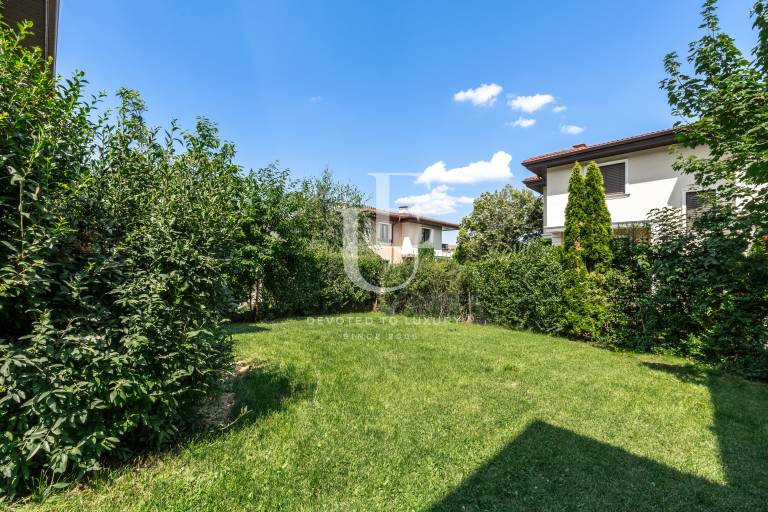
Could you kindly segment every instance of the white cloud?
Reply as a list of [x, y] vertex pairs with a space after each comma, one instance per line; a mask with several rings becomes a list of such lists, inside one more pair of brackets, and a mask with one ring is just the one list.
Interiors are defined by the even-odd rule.
[[477, 106], [491, 106], [495, 104], [497, 96], [502, 92], [502, 87], [494, 83], [489, 84], [484, 84], [474, 89], [469, 89], [455, 93], [453, 97], [454, 101], [459, 102], [464, 102], [468, 101]]
[[429, 192], [425, 194], [398, 198], [395, 202], [399, 204], [406, 204], [410, 205], [409, 211], [416, 214], [446, 214], [455, 212], [458, 205], [463, 204], [472, 204], [473, 198], [465, 196], [453, 196], [447, 193], [450, 188], [446, 185], [440, 185]]
[[309, 98], [309, 102], [312, 103], [318, 103], [322, 101], [324, 97], [320, 96], [313, 96]]
[[481, 161], [473, 162], [466, 166], [450, 169], [446, 169], [445, 163], [441, 161], [435, 163], [425, 169], [422, 174], [418, 176], [416, 182], [429, 186], [433, 183], [464, 184], [469, 184], [487, 181], [505, 180], [513, 176], [509, 166], [512, 156], [504, 151], [497, 151], [489, 161]]
[[516, 121], [505, 123], [509, 126], [527, 128], [532, 126], [536, 124], [536, 119], [520, 117]]
[[549, 104], [555, 101], [555, 99], [552, 95], [546, 94], [536, 94], [532, 96], [524, 96], [510, 97], [507, 102], [507, 104], [510, 108], [523, 111], [527, 113], [532, 113]]
[[563, 125], [560, 130], [562, 134], [575, 135], [582, 133], [585, 129], [586, 128], [574, 125]]
[[567, 108], [566, 106], [559, 105], [561, 106], [556, 106], [553, 108], [553, 112], [558, 113], [560, 113], [568, 109]]

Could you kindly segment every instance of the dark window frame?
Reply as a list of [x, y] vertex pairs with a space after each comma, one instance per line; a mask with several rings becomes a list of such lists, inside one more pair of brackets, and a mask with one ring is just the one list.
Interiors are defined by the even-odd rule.
[[[598, 165], [601, 171], [606, 198], [625, 196], [627, 195], [628, 167], [628, 160], [620, 160], [618, 161], [611, 161], [599, 164]], [[606, 170], [611, 171], [618, 169], [618, 168], [622, 168], [621, 180], [617, 179], [617, 177], [610, 177], [606, 181]], [[618, 186], [620, 183], [620, 190]]]
[[[688, 228], [692, 227], [693, 223], [698, 215], [707, 210], [708, 206], [707, 204], [702, 204], [700, 195], [713, 193], [713, 191], [709, 189], [688, 189], [683, 191], [683, 202], [685, 222]], [[695, 198], [691, 201], [688, 201], [691, 197]]]

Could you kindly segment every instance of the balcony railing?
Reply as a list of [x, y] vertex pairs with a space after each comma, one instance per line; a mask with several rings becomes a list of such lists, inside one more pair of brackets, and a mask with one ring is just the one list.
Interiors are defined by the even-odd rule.
[[[453, 250], [449, 249], [435, 249], [434, 254], [436, 258], [451, 258], [453, 254]], [[401, 257], [415, 257], [418, 253], [418, 248], [412, 248], [405, 248], [401, 249]]]

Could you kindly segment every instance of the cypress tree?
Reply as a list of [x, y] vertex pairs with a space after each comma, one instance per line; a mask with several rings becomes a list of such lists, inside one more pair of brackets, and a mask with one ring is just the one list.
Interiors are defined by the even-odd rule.
[[589, 270], [601, 269], [610, 264], [612, 257], [610, 244], [613, 233], [610, 215], [606, 204], [602, 172], [593, 160], [588, 166], [584, 186], [584, 199], [583, 208], [585, 220], [581, 233], [583, 248], [583, 258]]
[[583, 236], [586, 218], [584, 206], [585, 204], [585, 183], [580, 163], [576, 162], [573, 167], [569, 182], [568, 191], [568, 199], [565, 211], [564, 248], [569, 260], [575, 263], [583, 261], [583, 257], [584, 243]]

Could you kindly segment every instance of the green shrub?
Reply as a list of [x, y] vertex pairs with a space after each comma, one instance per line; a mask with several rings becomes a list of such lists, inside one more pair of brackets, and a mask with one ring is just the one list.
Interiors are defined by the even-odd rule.
[[[270, 318], [371, 310], [376, 299], [375, 294], [357, 287], [346, 274], [341, 250], [318, 243], [313, 243], [301, 251], [293, 253], [270, 268], [264, 279], [263, 315]], [[385, 265], [382, 259], [370, 250], [362, 249], [357, 256], [357, 263], [363, 276], [369, 283], [376, 285], [380, 284]]]
[[617, 330], [624, 323], [625, 319], [621, 306], [612, 300], [616, 290], [612, 287], [622, 282], [622, 275], [611, 269], [605, 269], [601, 272], [595, 271], [589, 272], [583, 265], [565, 269], [563, 280], [564, 284], [563, 294], [565, 313], [565, 323], [564, 334], [578, 338], [608, 344], [615, 343]]
[[648, 300], [652, 290], [651, 255], [651, 247], [646, 239], [634, 235], [647, 233], [647, 226], [625, 227], [628, 236], [614, 237], [611, 242], [612, 261], [613, 267], [607, 276], [607, 284], [611, 306], [622, 315], [616, 318], [612, 342], [617, 346], [633, 349], [648, 350], [653, 346], [652, 335], [649, 331]]
[[231, 359], [230, 337], [221, 329], [221, 316], [231, 303], [226, 280], [227, 256], [231, 252], [237, 167], [232, 164], [233, 147], [219, 143], [212, 125], [203, 119], [192, 134], [171, 127], [164, 143], [157, 140], [157, 130], [144, 125], [142, 101], [132, 92], [120, 91], [122, 103], [108, 125], [105, 117], [94, 120], [93, 105], [82, 101], [82, 77], [77, 75], [62, 85], [49, 79], [38, 50], [21, 49], [17, 35], [4, 26], [0, 30], [0, 153], [4, 167], [0, 183], [0, 256], [0, 431], [0, 494], [11, 496], [72, 481], [97, 468], [104, 454], [122, 455], [169, 443], [194, 418], [193, 409], [202, 396], [215, 389]]
[[612, 256], [610, 245], [613, 233], [610, 215], [607, 207], [602, 174], [599, 166], [592, 160], [588, 165], [584, 182], [583, 209], [586, 220], [582, 228], [583, 250], [583, 258], [588, 270], [601, 270], [609, 268]]
[[768, 379], [768, 257], [763, 250], [754, 250], [763, 242], [754, 238], [754, 231], [750, 221], [741, 217], [732, 207], [713, 204], [686, 229], [679, 210], [667, 209], [653, 212], [653, 225], [655, 236], [650, 259], [653, 278], [653, 287], [645, 302], [645, 315], [650, 323], [649, 332], [657, 346], [724, 367], [735, 369], [751, 377]]
[[[383, 308], [392, 312], [421, 316], [431, 316], [439, 318], [466, 318], [470, 312], [466, 292], [465, 279], [459, 264], [453, 260], [437, 259], [433, 257], [419, 258], [417, 269], [412, 281], [406, 286], [400, 289], [386, 293], [381, 296], [381, 304]], [[406, 282], [413, 272], [415, 261], [407, 261], [400, 264], [389, 266], [383, 276], [382, 285], [386, 287], [394, 287]]]
[[[323, 307], [316, 312], [323, 313], [332, 313], [354, 311], [371, 311], [376, 298], [374, 293], [360, 288], [349, 279], [344, 270], [343, 256], [340, 251], [322, 247], [313, 251], [314, 263], [318, 278], [318, 304]], [[376, 285], [380, 283], [385, 263], [378, 255], [369, 250], [361, 250], [357, 258], [357, 263], [363, 277], [369, 283]]]
[[[288, 172], [272, 165], [244, 175], [241, 180], [238, 240], [233, 259], [232, 284], [239, 302], [249, 305], [232, 314], [233, 319], [257, 319], [366, 310], [370, 310], [375, 302], [374, 294], [356, 287], [345, 274], [342, 254], [343, 226], [341, 208], [362, 206], [362, 194], [353, 185], [335, 182], [328, 169], [318, 177], [292, 181]], [[385, 265], [380, 258], [363, 244], [356, 261], [363, 276], [371, 284], [378, 285]], [[366, 226], [361, 215], [360, 233]]]
[[542, 332], [557, 333], [563, 329], [563, 307], [562, 296], [564, 283], [561, 250], [538, 240], [523, 246], [519, 249], [508, 253], [490, 255], [478, 262], [467, 265], [467, 271], [471, 285], [471, 294], [474, 299], [474, 310], [479, 320], [519, 329], [530, 329]]

